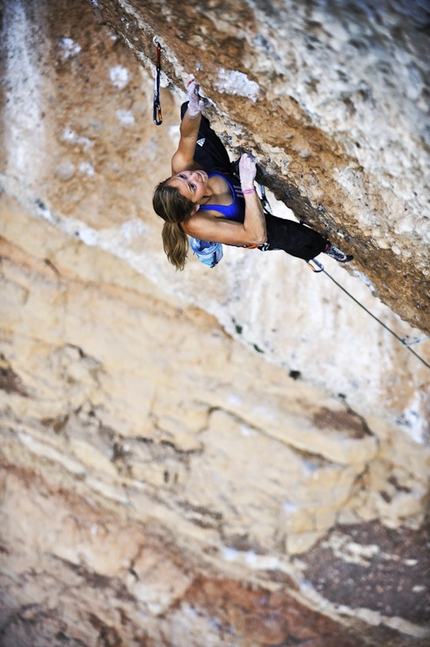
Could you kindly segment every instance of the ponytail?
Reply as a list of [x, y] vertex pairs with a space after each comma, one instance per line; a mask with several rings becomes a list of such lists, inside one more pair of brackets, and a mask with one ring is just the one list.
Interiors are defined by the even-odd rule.
[[163, 248], [170, 263], [174, 265], [176, 269], [183, 270], [185, 266], [187, 254], [189, 247], [188, 237], [182, 228], [180, 223], [185, 221], [191, 214], [195, 207], [193, 202], [181, 194], [177, 188], [166, 184], [170, 178], [162, 182], [155, 188], [153, 199], [153, 207], [155, 211], [165, 222], [162, 231]]
[[176, 269], [183, 270], [185, 266], [189, 245], [188, 238], [186, 234], [179, 223], [174, 223], [166, 221], [163, 226], [162, 233], [163, 248], [170, 263], [176, 267]]

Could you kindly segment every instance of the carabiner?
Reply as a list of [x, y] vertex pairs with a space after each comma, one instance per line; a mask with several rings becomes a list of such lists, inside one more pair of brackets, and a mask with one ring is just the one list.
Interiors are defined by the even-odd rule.
[[309, 260], [310, 261], [306, 261], [311, 270], [316, 273], [319, 273], [324, 271], [324, 267], [322, 263], [314, 258]]
[[404, 346], [409, 347], [413, 345], [417, 344], [424, 340], [429, 338], [425, 335], [419, 338], [420, 337], [412, 337], [409, 335], [404, 336], [401, 341]]
[[154, 91], [153, 114], [153, 120], [156, 125], [161, 125], [162, 121], [162, 112], [160, 100], [160, 85], [161, 63], [161, 46], [159, 41], [156, 38], [154, 41], [157, 46], [157, 57], [155, 78], [154, 85]]

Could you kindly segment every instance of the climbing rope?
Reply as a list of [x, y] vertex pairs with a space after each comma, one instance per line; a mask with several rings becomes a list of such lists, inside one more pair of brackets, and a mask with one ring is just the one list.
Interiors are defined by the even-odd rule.
[[[427, 338], [426, 336], [419, 338], [413, 338], [409, 340], [409, 335], [402, 338], [386, 325], [360, 302], [339, 283], [326, 271], [322, 263], [315, 259], [312, 259], [307, 263], [314, 272], [318, 273], [322, 272], [328, 276], [331, 280], [335, 284], [367, 313], [389, 332], [422, 363], [428, 368], [430, 369], [430, 364], [410, 347], [414, 345]], [[267, 210], [269, 214], [273, 214], [271, 207], [266, 195], [265, 188], [263, 185], [258, 184], [260, 200], [261, 200], [264, 210]]]
[[[370, 311], [347, 290], [326, 271], [322, 263], [315, 259], [311, 259], [308, 264], [313, 271], [318, 273], [322, 272], [328, 276], [334, 284], [338, 287], [384, 328], [390, 333], [421, 362], [430, 370], [430, 364], [410, 347], [414, 345], [427, 338], [427, 336], [410, 339], [409, 335], [402, 338], [398, 335]], [[290, 647], [307, 644], [312, 638], [305, 637], [300, 638], [300, 634], [314, 624], [332, 604], [337, 605], [327, 600], [319, 609], [314, 611], [307, 620], [293, 633], [289, 633], [282, 642], [270, 644], [269, 647]], [[264, 186], [258, 184], [259, 194], [263, 207], [268, 213], [273, 214], [265, 192]], [[382, 552], [372, 558], [368, 566], [373, 566], [385, 558], [385, 553]], [[404, 531], [402, 528], [396, 540], [390, 542], [391, 549], [401, 544]], [[340, 588], [340, 592], [346, 591], [353, 585], [355, 589], [360, 582], [359, 580], [351, 585], [346, 581]], [[369, 645], [373, 644], [373, 640], [363, 636], [364, 645]]]
[[426, 338], [424, 337], [407, 342], [408, 336], [402, 338], [398, 335], [369, 310], [350, 293], [326, 271], [321, 263], [313, 259], [313, 261], [320, 269], [313, 270], [317, 272], [322, 272], [328, 276], [335, 285], [336, 285], [376, 321], [389, 332], [408, 350], [420, 361], [428, 368], [430, 369], [430, 364], [410, 347], [413, 345]]

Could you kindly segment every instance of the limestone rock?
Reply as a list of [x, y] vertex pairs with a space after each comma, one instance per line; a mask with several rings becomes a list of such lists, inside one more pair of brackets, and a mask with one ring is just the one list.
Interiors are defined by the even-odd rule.
[[163, 45], [164, 71], [169, 83], [182, 88], [189, 75], [196, 75], [213, 106], [213, 117], [235, 151], [244, 146], [257, 154], [265, 171], [265, 182], [296, 215], [344, 244], [346, 239], [355, 255], [355, 267], [365, 274], [382, 300], [409, 322], [428, 333], [430, 328], [429, 305], [429, 209], [427, 199], [429, 180], [428, 134], [429, 124], [428, 101], [430, 49], [424, 28], [428, 20], [428, 8], [418, 2], [381, 3], [371, 8], [360, 2], [345, 4], [303, 5], [292, 0], [263, 2], [204, 2], [184, 10], [183, 2], [164, 0], [142, 8], [137, 1], [99, 0], [96, 10], [123, 38], [142, 63], [155, 62], [154, 35]]
[[[242, 145], [259, 154], [277, 214], [292, 218], [284, 203], [321, 230], [346, 237], [358, 260], [349, 273], [326, 260], [328, 272], [401, 338], [421, 337], [428, 326], [425, 293], [428, 268], [425, 200], [426, 120], [427, 47], [420, 29], [426, 9], [415, 4], [347, 5], [302, 6], [297, 3], [163, 3], [10, 1], [4, 3], [2, 42], [3, 95], [1, 137], [5, 154], [0, 160], [0, 391], [1, 643], [7, 647], [206, 645], [262, 646], [307, 642], [312, 647], [385, 645], [424, 647], [430, 639], [426, 502], [430, 456], [428, 368], [322, 275], [313, 275], [301, 261], [281, 255], [226, 248], [223, 263], [212, 272], [191, 258], [183, 274], [169, 268], [161, 248], [160, 225], [151, 208], [152, 187], [166, 175], [176, 142], [183, 81], [195, 72], [212, 103], [208, 113], [234, 156]], [[154, 34], [163, 44], [163, 126], [157, 129], [152, 122]], [[428, 360], [429, 340], [414, 347]]]

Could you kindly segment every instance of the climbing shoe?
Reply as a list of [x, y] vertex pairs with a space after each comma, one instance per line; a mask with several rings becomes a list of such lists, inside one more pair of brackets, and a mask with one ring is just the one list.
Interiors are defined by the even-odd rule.
[[351, 261], [354, 257], [351, 255], [347, 255], [339, 249], [333, 245], [331, 243], [330, 246], [323, 252], [326, 254], [330, 257], [341, 263], [346, 263]]

